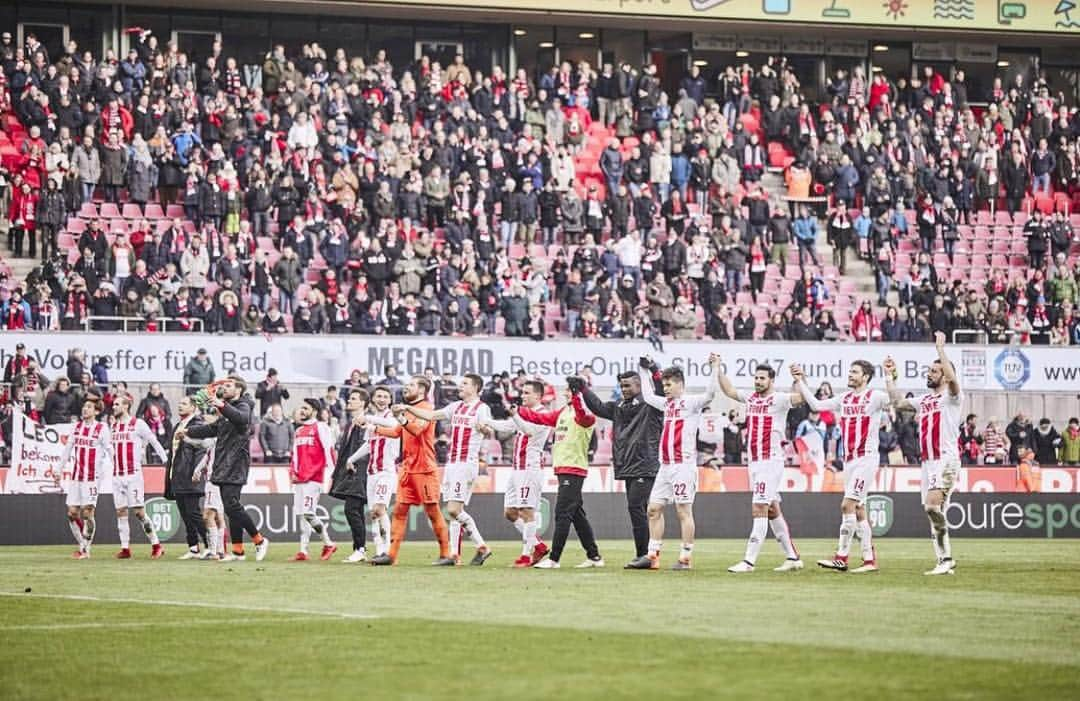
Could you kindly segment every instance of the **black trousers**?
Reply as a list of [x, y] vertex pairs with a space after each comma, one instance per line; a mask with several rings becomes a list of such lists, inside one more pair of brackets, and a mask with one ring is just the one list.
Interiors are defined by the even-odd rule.
[[224, 484], [219, 487], [228, 522], [231, 543], [235, 547], [243, 543], [243, 535], [245, 530], [251, 538], [259, 533], [240, 500], [240, 496], [243, 485]]
[[560, 474], [555, 511], [555, 527], [550, 558], [554, 561], [559, 561], [569, 535], [571, 524], [575, 530], [588, 558], [597, 560], [600, 556], [599, 551], [591, 525], [588, 520], [583, 505], [582, 489], [585, 477], [576, 475]]
[[209, 547], [207, 532], [200, 508], [201, 495], [197, 494], [176, 495], [176, 502], [185, 527], [186, 535], [186, 542], [189, 548], [198, 546], [200, 542]]
[[636, 555], [640, 557], [648, 554], [648, 543], [650, 538], [647, 511], [648, 500], [656, 477], [640, 477], [625, 480], [625, 484], [628, 514], [630, 518], [633, 537], [635, 544]]
[[365, 499], [358, 497], [349, 496], [345, 498], [345, 505], [344, 512], [351, 531], [354, 551], [365, 547], [367, 530], [364, 513]]

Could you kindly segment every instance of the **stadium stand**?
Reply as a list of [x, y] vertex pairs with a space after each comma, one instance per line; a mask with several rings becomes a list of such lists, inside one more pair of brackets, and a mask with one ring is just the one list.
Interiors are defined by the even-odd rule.
[[[708, 80], [695, 68], [665, 92], [652, 64], [534, 66], [509, 77], [496, 65], [488, 76], [456, 59], [445, 67], [427, 55], [410, 65], [392, 66], [382, 51], [366, 58], [309, 44], [295, 57], [278, 47], [266, 57], [260, 82], [242, 73], [227, 46], [197, 67], [174, 45], [134, 27], [131, 53], [122, 59], [72, 51], [51, 59], [31, 34], [23, 46], [5, 43], [0, 148], [9, 236], [1, 314], [4, 328], [126, 330], [244, 333], [315, 333], [623, 337], [838, 339], [926, 341], [938, 329], [960, 340], [1066, 345], [1080, 343], [1077, 227], [1080, 223], [1080, 115], [1064, 95], [1053, 95], [1039, 71], [1021, 72], [1006, 90], [998, 83], [977, 107], [959, 68], [904, 81], [837, 71], [820, 102], [807, 100], [786, 58], [721, 70]], [[796, 323], [805, 306], [814, 323]]]

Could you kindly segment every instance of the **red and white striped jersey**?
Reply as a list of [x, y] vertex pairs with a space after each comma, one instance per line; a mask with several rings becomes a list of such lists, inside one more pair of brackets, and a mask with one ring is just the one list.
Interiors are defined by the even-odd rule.
[[654, 394], [652, 377], [647, 370], [641, 368], [642, 399], [651, 406], [664, 412], [664, 419], [659, 448], [659, 457], [661, 465], [697, 464], [697, 435], [702, 416], [702, 411], [710, 405], [715, 395], [716, 383], [710, 383], [707, 393], [700, 395], [684, 395], [677, 399], [670, 399]]
[[294, 435], [292, 457], [290, 469], [293, 481], [297, 483], [323, 483], [326, 469], [333, 469], [334, 463], [333, 444], [330, 429], [326, 423], [314, 420], [297, 425]]
[[122, 421], [113, 420], [111, 424], [111, 439], [113, 462], [113, 476], [127, 476], [141, 472], [146, 445], [151, 445], [164, 464], [168, 459], [167, 453], [147, 424], [141, 419], [131, 417]]
[[783, 447], [788, 413], [792, 406], [791, 395], [787, 393], [774, 392], [764, 396], [755, 392], [747, 395], [739, 391], [740, 400], [746, 407], [746, 442], [750, 463], [765, 461], [782, 460], [784, 456]]
[[449, 418], [450, 428], [450, 447], [447, 460], [447, 464], [474, 464], [479, 462], [480, 450], [485, 437], [476, 427], [481, 423], [489, 426], [491, 419], [490, 409], [487, 404], [478, 399], [470, 404], [460, 401], [453, 401], [441, 410]]
[[[368, 469], [368, 474], [375, 474], [381, 472], [396, 473], [398, 457], [400, 453], [400, 438], [390, 437], [379, 435], [373, 428], [368, 428], [366, 444], [362, 448], [366, 448], [369, 456]], [[388, 409], [382, 412], [377, 412], [375, 416], [386, 419], [393, 419], [393, 413]]]
[[543, 466], [544, 451], [552, 432], [552, 427], [525, 421], [519, 418], [512, 420], [492, 420], [489, 424], [495, 431], [516, 431], [514, 446], [511, 461], [514, 470], [540, 470]]
[[962, 392], [953, 397], [947, 390], [943, 392], [928, 393], [912, 400], [917, 412], [921, 458], [923, 462], [945, 460], [959, 463], [959, 436], [963, 398]]
[[64, 447], [61, 464], [65, 465], [74, 456], [72, 479], [81, 482], [97, 482], [106, 474], [111, 448], [110, 430], [106, 423], [94, 420], [90, 421], [79, 420], [76, 424], [72, 433]]
[[861, 392], [847, 391], [829, 401], [835, 401], [834, 411], [839, 410], [838, 418], [845, 460], [852, 460], [868, 456], [878, 459], [879, 435], [882, 411], [889, 406], [891, 402], [887, 393], [883, 391], [866, 389]]

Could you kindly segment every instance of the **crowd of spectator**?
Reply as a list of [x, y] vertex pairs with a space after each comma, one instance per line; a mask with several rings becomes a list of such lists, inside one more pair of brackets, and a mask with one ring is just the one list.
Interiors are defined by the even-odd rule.
[[[0, 320], [5, 329], [117, 329], [126, 317], [145, 329], [257, 334], [297, 333], [548, 336], [811, 339], [926, 341], [934, 331], [981, 331], [991, 341], [1080, 344], [1080, 272], [1070, 206], [1080, 192], [1079, 121], [1074, 97], [1052, 93], [1038, 63], [995, 81], [988, 95], [970, 95], [962, 67], [943, 75], [931, 67], [892, 80], [882, 72], [836, 71], [822, 100], [811, 102], [783, 56], [706, 75], [694, 65], [672, 93], [664, 92], [655, 66], [560, 64], [547, 70], [475, 71], [459, 55], [446, 67], [424, 55], [416, 64], [392, 66], [383, 50], [367, 58], [310, 44], [296, 57], [274, 46], [254, 83], [218, 41], [195, 63], [174, 45], [135, 27], [127, 56], [96, 55], [71, 43], [55, 57], [30, 33], [22, 47], [0, 36], [0, 105], [7, 137], [0, 188], [11, 256], [41, 256], [42, 264], [24, 280], [7, 280]], [[952, 261], [980, 212], [1000, 205], [1022, 228], [1027, 251], [1021, 266], [1008, 260], [979, 282], [941, 267], [940, 254]], [[879, 298], [853, 309], [817, 250], [823, 235], [840, 278], [862, 257], [872, 269]], [[760, 186], [775, 159], [786, 171], [792, 208]], [[777, 292], [795, 258], [804, 273], [789, 296]], [[910, 243], [920, 251], [908, 269], [898, 269], [898, 254]], [[109, 205], [137, 205], [126, 217], [101, 217]]]

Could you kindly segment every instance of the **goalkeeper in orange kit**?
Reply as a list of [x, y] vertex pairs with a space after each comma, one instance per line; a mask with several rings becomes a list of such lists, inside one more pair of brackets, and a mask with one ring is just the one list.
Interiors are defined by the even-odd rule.
[[[407, 530], [407, 520], [411, 506], [422, 505], [438, 541], [440, 550], [439, 559], [432, 563], [437, 566], [453, 566], [457, 562], [449, 553], [448, 529], [439, 507], [440, 483], [434, 449], [435, 437], [435, 423], [405, 413], [401, 419], [366, 416], [364, 421], [375, 427], [379, 434], [391, 437], [401, 437], [402, 443], [397, 495], [392, 517], [389, 553], [372, 558], [371, 565], [392, 565], [396, 563], [398, 554]], [[404, 403], [429, 410], [434, 407], [426, 400], [432, 386], [426, 377], [414, 375], [403, 390]]]

